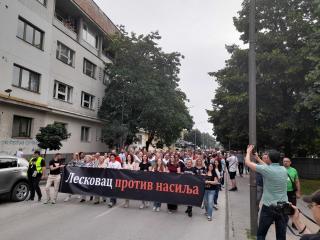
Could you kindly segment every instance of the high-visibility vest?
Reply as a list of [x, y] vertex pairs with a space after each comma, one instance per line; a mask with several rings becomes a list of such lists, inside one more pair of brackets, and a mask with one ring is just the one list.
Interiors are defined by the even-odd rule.
[[[39, 156], [36, 161], [36, 169], [38, 173], [42, 173], [42, 168], [41, 163], [43, 159], [43, 158]], [[33, 161], [31, 161], [35, 158], [31, 158], [29, 162], [30, 165], [33, 164]]]

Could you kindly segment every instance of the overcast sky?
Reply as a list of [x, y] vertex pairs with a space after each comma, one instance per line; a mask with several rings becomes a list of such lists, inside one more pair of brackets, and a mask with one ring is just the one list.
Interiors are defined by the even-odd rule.
[[195, 123], [194, 127], [203, 132], [208, 132], [212, 134], [212, 124], [208, 123], [208, 116], [205, 109], [211, 109], [211, 100], [214, 96], [214, 92], [217, 85], [214, 81], [207, 73], [212, 71], [216, 71], [224, 67], [225, 63], [229, 56], [225, 49], [225, 44], [240, 44], [239, 38], [239, 34], [233, 25], [232, 17], [236, 16], [241, 7], [242, 0], [131, 0], [94, 0], [99, 6], [116, 25], [125, 25], [127, 31], [132, 31], [138, 34], [146, 34], [158, 30], [162, 38], [159, 44], [165, 52], [179, 51], [186, 57], [182, 62], [180, 77], [181, 78], [180, 87], [186, 93], [190, 102], [187, 104], [190, 108], [190, 112], [193, 117]]

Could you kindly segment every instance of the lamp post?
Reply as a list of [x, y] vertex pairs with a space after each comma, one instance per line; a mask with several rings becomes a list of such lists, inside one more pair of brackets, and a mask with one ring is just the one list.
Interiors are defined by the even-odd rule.
[[[250, 0], [249, 26], [249, 144], [256, 146], [257, 141], [256, 138], [256, 52], [255, 54], [256, 43], [255, 24], [256, 0]], [[257, 213], [256, 198], [257, 200], [256, 191], [257, 191], [256, 182], [255, 172], [250, 170], [250, 225], [251, 233], [254, 237], [257, 232]]]

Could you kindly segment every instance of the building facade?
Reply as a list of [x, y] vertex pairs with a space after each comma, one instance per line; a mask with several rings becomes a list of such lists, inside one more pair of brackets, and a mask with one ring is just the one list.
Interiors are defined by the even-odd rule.
[[98, 118], [97, 114], [104, 95], [104, 90], [108, 80], [104, 71], [105, 63], [111, 62], [111, 58], [107, 50], [111, 35], [118, 31], [116, 27], [95, 3], [91, 0], [0, 0], [0, 27], [1, 31], [0, 40], [0, 153], [14, 154], [20, 147], [25, 154], [30, 154], [38, 147], [35, 137], [41, 127], [51, 123], [58, 122], [65, 125], [71, 137], [63, 142], [63, 148], [58, 152], [69, 153], [81, 151], [88, 152], [106, 151], [106, 146], [101, 140], [102, 123]]

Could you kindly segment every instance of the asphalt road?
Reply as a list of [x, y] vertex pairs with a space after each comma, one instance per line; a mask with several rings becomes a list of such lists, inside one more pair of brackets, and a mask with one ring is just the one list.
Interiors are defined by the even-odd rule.
[[100, 240], [111, 239], [124, 240], [158, 240], [162, 239], [171, 240], [187, 240], [199, 239], [204, 240], [225, 239], [225, 198], [224, 191], [220, 191], [219, 200], [219, 210], [213, 213], [213, 219], [210, 223], [203, 214], [205, 210], [195, 207], [193, 210], [193, 217], [189, 218], [184, 212], [186, 208], [185, 206], [179, 206], [178, 212], [173, 214], [166, 213], [166, 204], [163, 204], [160, 212], [153, 212], [151, 207], [144, 209], [139, 209], [140, 201], [130, 201], [130, 208], [123, 208], [124, 200], [119, 200], [116, 206], [109, 209], [106, 203], [96, 205], [89, 201], [83, 203], [79, 203], [80, 199], [75, 196], [67, 203], [63, 202], [66, 194], [59, 194], [57, 204], [53, 205], [34, 201], [28, 201], [16, 203], [0, 203], [0, 240], [7, 240]]

